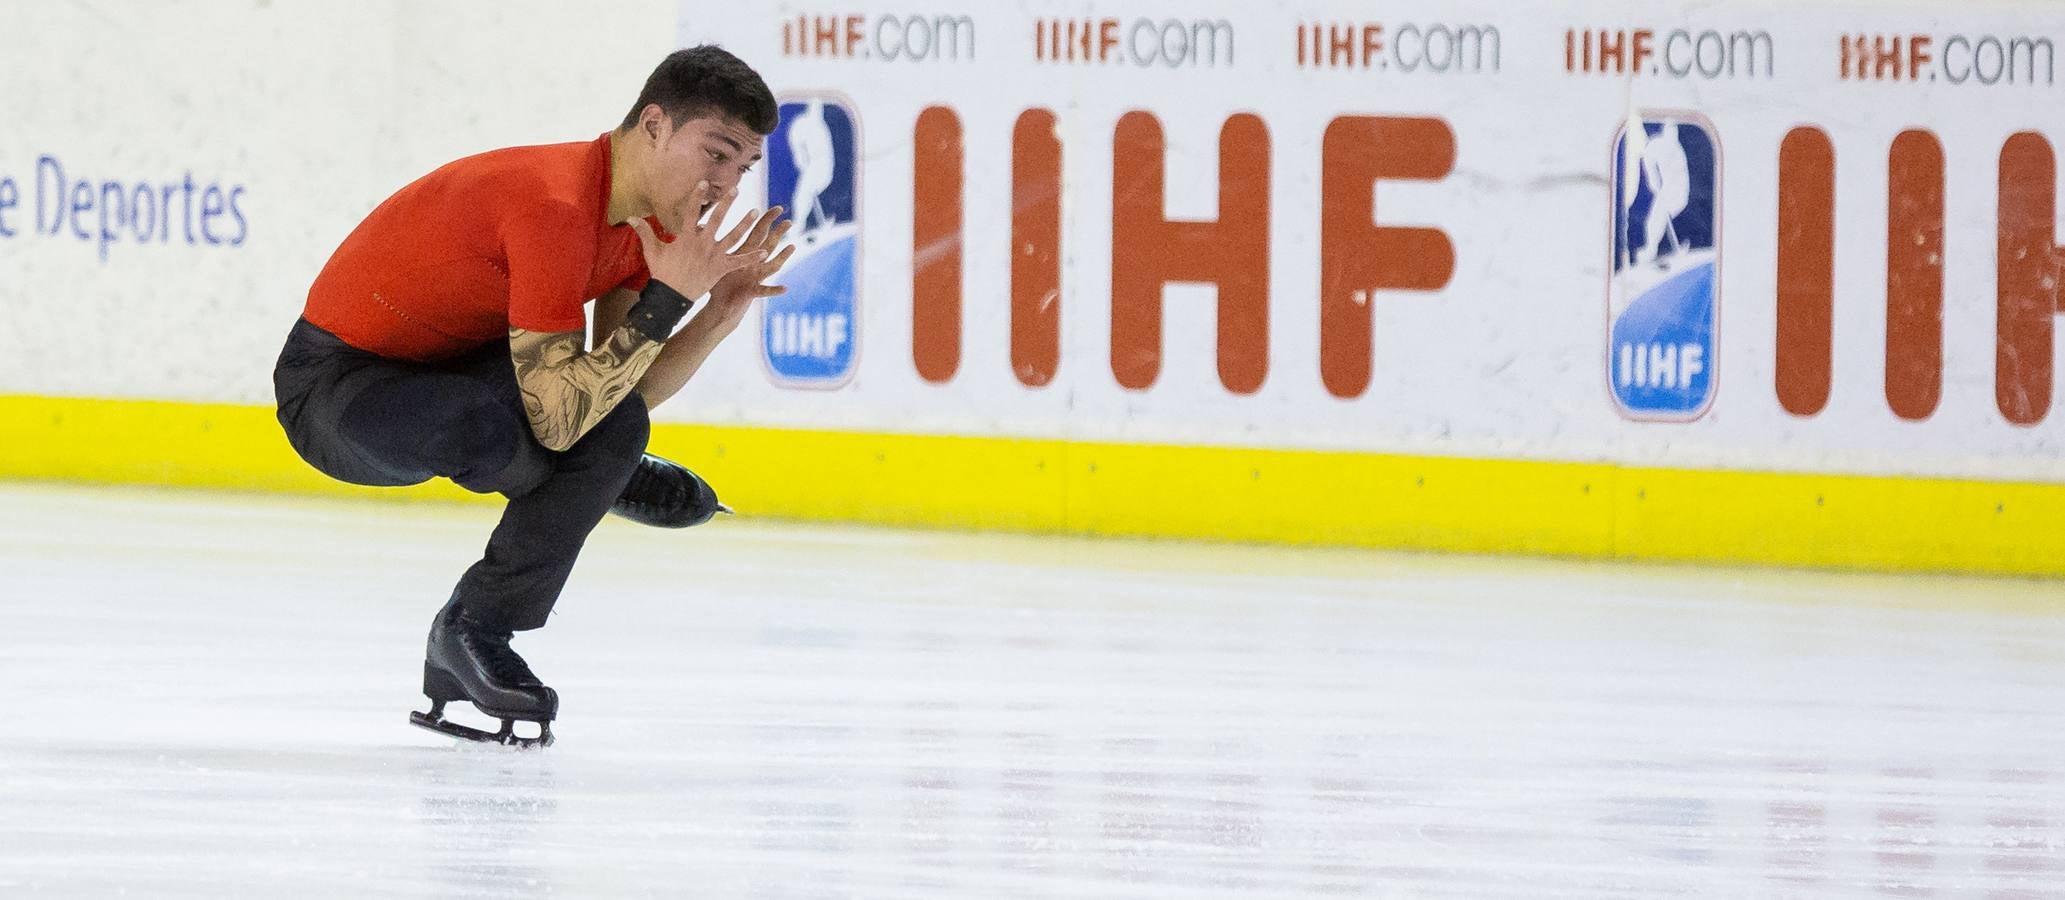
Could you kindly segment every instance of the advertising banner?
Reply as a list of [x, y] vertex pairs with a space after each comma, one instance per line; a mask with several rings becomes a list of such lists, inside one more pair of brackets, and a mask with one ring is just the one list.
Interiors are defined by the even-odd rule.
[[[2055, 144], [2065, 133], [2056, 49], [2065, 11], [2039, 4], [1537, 3], [1156, 3], [751, 8], [683, 3], [680, 42], [719, 42], [756, 64], [792, 100], [771, 143], [768, 202], [792, 204], [857, 183], [859, 264], [822, 278], [827, 297], [767, 306], [760, 341], [766, 366], [719, 368], [724, 384], [685, 417], [734, 416], [804, 428], [834, 422], [933, 432], [1933, 476], [2065, 480], [2053, 393], [2058, 273]], [[800, 130], [834, 110], [856, 126], [855, 173], [791, 175]], [[812, 228], [847, 225], [812, 206]]]

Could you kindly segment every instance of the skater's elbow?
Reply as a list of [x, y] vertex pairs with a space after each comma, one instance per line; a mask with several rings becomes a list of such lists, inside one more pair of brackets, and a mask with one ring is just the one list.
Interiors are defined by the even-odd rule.
[[565, 430], [552, 427], [533, 420], [531, 424], [531, 431], [537, 442], [547, 450], [559, 452], [569, 449], [575, 442], [575, 438]]
[[570, 448], [581, 436], [579, 417], [566, 410], [555, 409], [547, 404], [533, 402], [527, 397], [526, 407], [527, 421], [531, 434], [536, 442], [548, 450], [558, 452]]

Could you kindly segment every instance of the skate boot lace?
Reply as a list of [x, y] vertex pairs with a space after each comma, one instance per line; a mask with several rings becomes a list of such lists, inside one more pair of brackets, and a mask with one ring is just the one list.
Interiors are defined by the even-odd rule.
[[537, 678], [524, 660], [509, 645], [514, 633], [496, 633], [467, 629], [462, 632], [461, 638], [482, 662], [490, 675], [498, 681], [513, 685], [522, 685], [539, 683]]
[[690, 500], [688, 485], [648, 457], [636, 467], [626, 488], [621, 495], [627, 502], [641, 506], [660, 509], [677, 509], [682, 507]]

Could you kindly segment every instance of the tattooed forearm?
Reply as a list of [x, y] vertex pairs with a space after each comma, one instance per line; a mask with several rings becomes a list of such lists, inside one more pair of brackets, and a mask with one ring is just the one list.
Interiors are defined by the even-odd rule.
[[540, 333], [511, 329], [511, 349], [518, 384], [531, 426], [541, 444], [551, 450], [564, 450], [573, 445], [629, 395], [664, 345], [631, 329], [619, 327], [602, 345], [587, 353], [581, 352], [581, 332]]

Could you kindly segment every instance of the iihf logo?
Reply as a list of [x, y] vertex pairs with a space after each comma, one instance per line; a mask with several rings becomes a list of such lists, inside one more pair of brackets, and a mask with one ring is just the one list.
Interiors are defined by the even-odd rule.
[[1609, 287], [1609, 384], [1622, 414], [1634, 418], [1688, 421], [1702, 416], [1714, 398], [1719, 270], [1719, 145], [1709, 124], [1690, 114], [1663, 114], [1629, 119], [1616, 138], [1612, 160], [1613, 232]]
[[838, 388], [852, 377], [856, 357], [859, 244], [858, 171], [859, 148], [856, 119], [848, 103], [822, 96], [808, 95], [781, 103], [779, 125], [767, 141], [766, 202], [785, 206], [785, 217], [794, 222], [788, 237], [796, 252], [775, 281], [789, 288], [787, 293], [769, 298], [763, 308], [762, 357], [773, 381], [793, 387]]

